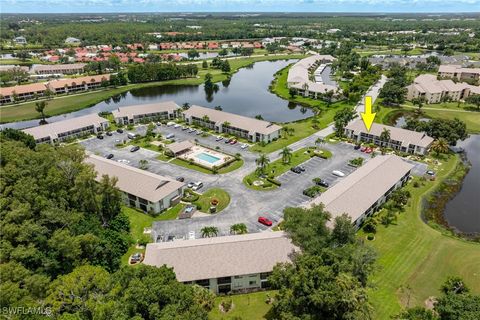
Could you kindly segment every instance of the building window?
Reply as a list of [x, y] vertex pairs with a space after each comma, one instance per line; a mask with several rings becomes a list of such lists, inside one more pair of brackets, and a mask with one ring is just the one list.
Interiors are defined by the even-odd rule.
[[222, 278], [217, 278], [217, 284], [230, 284], [231, 282], [231, 277], [220, 277]]
[[249, 281], [249, 285], [255, 285], [258, 283], [255, 281]]
[[210, 280], [208, 279], [203, 279], [201, 280], [196, 280], [195, 283], [199, 285], [204, 287], [208, 287], [210, 284]]

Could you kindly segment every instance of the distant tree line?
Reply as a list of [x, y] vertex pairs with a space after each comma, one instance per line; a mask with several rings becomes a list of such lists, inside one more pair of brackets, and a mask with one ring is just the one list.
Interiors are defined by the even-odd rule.
[[198, 72], [198, 68], [196, 64], [185, 64], [163, 63], [149, 63], [145, 64], [132, 64], [127, 67], [127, 72], [128, 78], [131, 83], [137, 83], [155, 81], [160, 81], [177, 79], [182, 78], [192, 77], [196, 76]]

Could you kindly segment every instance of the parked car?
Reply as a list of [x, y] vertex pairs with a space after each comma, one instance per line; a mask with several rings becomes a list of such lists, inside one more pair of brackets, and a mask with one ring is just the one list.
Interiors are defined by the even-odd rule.
[[223, 137], [219, 136], [217, 136], [215, 140], [218, 142], [219, 141], [223, 140]]
[[130, 152], [135, 152], [139, 150], [141, 148], [138, 146], [133, 146], [130, 150]]
[[360, 151], [363, 152], [365, 152], [367, 148], [368, 147], [361, 147]]
[[345, 176], [345, 172], [344, 174], [343, 172], [338, 170], [334, 170], [333, 172], [332, 170], [332, 174], [339, 177], [343, 177]]
[[360, 149], [361, 147], [361, 145], [355, 145], [354, 148], [356, 150]]
[[317, 185], [328, 188], [329, 187], [329, 183], [322, 179], [316, 181], [316, 185]]
[[189, 133], [193, 133], [196, 132], [196, 129], [192, 128], [191, 127], [188, 131]]
[[115, 131], [117, 131], [117, 133], [123, 133], [124, 132], [123, 129], [119, 128]]
[[365, 151], [365, 153], [369, 154], [373, 152], [373, 148], [367, 147]]
[[111, 136], [114, 134], [112, 132], [108, 131], [106, 133], [107, 136]]
[[107, 159], [111, 159], [115, 156], [112, 154], [108, 154], [104, 157]]
[[168, 121], [167, 126], [170, 126], [168, 127], [175, 125], [175, 122], [169, 122]]
[[129, 139], [135, 139], [136, 138], [136, 134], [132, 133], [128, 133], [127, 136]]
[[104, 136], [102, 134], [98, 134], [97, 137], [99, 139], [104, 139]]
[[192, 190], [196, 191], [202, 188], [203, 187], [203, 183], [201, 182], [195, 182], [193, 185]]
[[141, 262], [143, 259], [143, 254], [141, 253], [137, 253], [133, 254], [130, 258], [130, 263], [133, 264]]
[[185, 178], [184, 180], [184, 177], [177, 177], [176, 180], [180, 182], [184, 182]]
[[172, 127], [176, 128], [180, 128], [182, 126], [180, 124], [176, 124]]
[[237, 143], [237, 140], [234, 139], [230, 141], [230, 144], [233, 145]]
[[227, 139], [223, 142], [226, 144], [228, 144], [233, 140], [231, 139]]
[[300, 165], [300, 166], [297, 167], [302, 171], [300, 172], [305, 172], [306, 168], [305, 170], [305, 167]]
[[241, 149], [245, 149], [249, 147], [248, 146], [247, 144], [243, 144], [239, 147], [241, 147]]
[[183, 126], [182, 129], [182, 131], [188, 130], [190, 128], [186, 126]]
[[431, 170], [427, 170], [426, 173], [427, 175], [431, 176], [435, 176], [435, 172]]
[[192, 188], [193, 187], [195, 183], [193, 182], [189, 182], [187, 185], [188, 188]]
[[197, 130], [196, 135], [200, 135], [203, 134], [203, 131], [199, 130]]
[[299, 167], [295, 166], [297, 167], [292, 167], [290, 170], [293, 172], [298, 174], [302, 173], [302, 171]]
[[130, 161], [125, 159], [118, 159], [117, 162], [127, 164], [131, 163], [130, 162]]
[[156, 122], [157, 127], [158, 126], [161, 126], [162, 125], [161, 122]]
[[166, 137], [166, 139], [171, 139], [175, 137], [175, 135], [171, 133], [172, 134], [168, 134]]
[[265, 217], [261, 216], [258, 218], [258, 222], [266, 226], [272, 226], [272, 221]]

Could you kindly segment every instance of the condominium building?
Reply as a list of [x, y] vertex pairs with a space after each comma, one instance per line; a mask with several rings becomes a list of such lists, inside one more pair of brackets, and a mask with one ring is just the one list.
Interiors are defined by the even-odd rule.
[[97, 181], [100, 181], [104, 175], [118, 179], [116, 186], [123, 192], [123, 200], [125, 204], [139, 209], [145, 212], [150, 212], [159, 213], [180, 202], [183, 193], [184, 183], [140, 169], [95, 155], [91, 155], [84, 161], [93, 165], [97, 175]]
[[74, 64], [63, 64], [41, 65], [34, 65], [32, 68], [32, 72], [39, 75], [62, 74], [79, 74], [84, 73], [84, 69], [87, 64], [81, 63], [76, 63]]
[[174, 101], [166, 101], [152, 104], [138, 105], [124, 107], [120, 107], [116, 110], [112, 111], [113, 116], [116, 122], [116, 123], [126, 125], [130, 124], [134, 124], [143, 121], [150, 121], [172, 119], [178, 116], [180, 108]]
[[287, 85], [288, 87], [296, 90], [297, 94], [307, 97], [317, 99], [327, 92], [332, 91], [334, 92], [338, 90], [338, 86], [334, 82], [324, 83], [322, 79], [321, 75], [329, 64], [335, 60], [335, 58], [329, 55], [314, 55], [303, 59], [294, 64], [289, 70], [287, 78]]
[[209, 289], [215, 293], [243, 292], [256, 290], [269, 287], [268, 278], [276, 264], [290, 262], [292, 253], [300, 251], [283, 232], [262, 232], [257, 233], [188, 240], [180, 240], [147, 244], [145, 255], [144, 264], [159, 267], [165, 265], [173, 268], [178, 281], [188, 284], [194, 283]]
[[64, 141], [69, 139], [78, 138], [90, 134], [95, 134], [103, 132], [108, 128], [109, 124], [108, 120], [99, 116], [96, 114], [91, 114], [82, 116], [38, 126], [22, 130], [24, 132], [33, 136], [37, 143], [52, 143], [52, 144]]
[[90, 90], [99, 88], [102, 86], [102, 82], [107, 82], [111, 79], [109, 74], [104, 74], [102, 75], [87, 76], [81, 77], [68, 79], [54, 80], [49, 82], [47, 86], [50, 90], [56, 94], [58, 94], [74, 92]]
[[443, 78], [447, 78], [456, 79], [460, 81], [470, 81], [468, 80], [476, 81], [480, 79], [480, 68], [465, 68], [460, 65], [441, 65], [438, 71], [438, 75]]
[[462, 100], [473, 94], [480, 94], [480, 86], [476, 86], [463, 82], [458, 82], [456, 83], [450, 79], [442, 80], [437, 80], [436, 75], [427, 74], [416, 77], [413, 83], [407, 87], [407, 100], [422, 99], [427, 103], [439, 103], [447, 99], [454, 101]]
[[47, 88], [44, 83], [32, 83], [34, 84], [19, 85], [11, 87], [0, 87], [0, 104], [16, 102], [17, 101], [32, 99], [38, 97], [40, 97], [44, 95]]
[[254, 142], [270, 142], [279, 137], [282, 127], [272, 123], [265, 121], [238, 115], [209, 108], [194, 105], [182, 113], [185, 121], [190, 124], [197, 124], [208, 128], [220, 133], [228, 133], [248, 140]]
[[365, 218], [373, 214], [387, 199], [390, 194], [395, 190], [401, 187], [408, 181], [413, 165], [394, 155], [389, 155], [385, 156], [378, 156], [370, 160], [365, 164], [310, 202], [307, 207], [315, 205], [323, 204], [332, 217], [328, 224], [331, 228], [333, 225], [334, 218], [343, 214], [349, 215], [356, 227], [360, 227]]
[[[355, 119], [345, 127], [345, 135], [349, 138], [354, 140], [358, 143], [362, 142], [369, 143], [374, 143], [375, 145], [388, 147], [403, 152], [424, 155], [428, 150], [434, 139], [430, 137], [423, 132], [418, 132], [396, 127], [375, 123], [373, 123], [369, 132], [361, 119]], [[382, 141], [380, 137], [383, 131], [388, 130], [390, 137], [390, 141]]]

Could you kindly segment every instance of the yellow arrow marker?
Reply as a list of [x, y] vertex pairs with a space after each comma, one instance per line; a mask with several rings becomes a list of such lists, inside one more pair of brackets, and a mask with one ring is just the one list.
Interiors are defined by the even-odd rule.
[[364, 112], [360, 113], [366, 128], [368, 132], [369, 131], [370, 131], [371, 126], [376, 115], [376, 113], [372, 113], [372, 97], [370, 96], [366, 96], [365, 99], [364, 106], [365, 104]]

